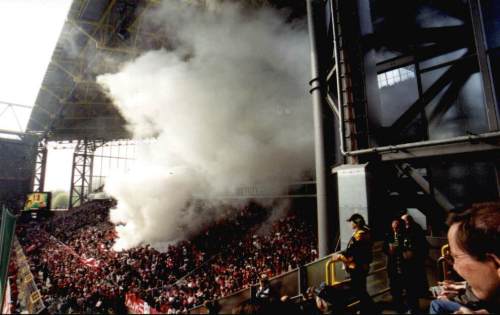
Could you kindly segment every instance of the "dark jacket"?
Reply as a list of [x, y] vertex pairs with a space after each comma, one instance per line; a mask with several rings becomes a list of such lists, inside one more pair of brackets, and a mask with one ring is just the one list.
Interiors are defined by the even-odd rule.
[[411, 257], [405, 259], [405, 267], [408, 271], [408, 280], [414, 284], [416, 291], [420, 296], [424, 296], [428, 294], [428, 284], [425, 264], [429, 249], [429, 245], [425, 236], [425, 234], [421, 227], [414, 222], [411, 227], [405, 231], [405, 241], [404, 250], [407, 252], [411, 252]]
[[[404, 260], [403, 256], [404, 244], [404, 236], [401, 232], [396, 235], [395, 233], [389, 233], [385, 235], [383, 250], [387, 256], [387, 268], [388, 274], [391, 279], [393, 278], [402, 276], [405, 271]], [[391, 243], [395, 248], [391, 254], [390, 247]]]
[[491, 314], [500, 314], [500, 309], [498, 303], [492, 302], [488, 302], [482, 301], [477, 298], [472, 291], [472, 289], [467, 282], [466, 287], [464, 292], [451, 299], [451, 300], [460, 304], [472, 310], [478, 310], [485, 309]]
[[353, 262], [353, 268], [349, 268], [349, 263], [347, 270], [349, 272], [353, 270], [363, 270], [368, 271], [369, 265], [373, 259], [372, 247], [373, 243], [371, 237], [370, 229], [367, 227], [363, 227], [355, 232], [348, 243], [347, 247], [341, 254], [345, 257]]

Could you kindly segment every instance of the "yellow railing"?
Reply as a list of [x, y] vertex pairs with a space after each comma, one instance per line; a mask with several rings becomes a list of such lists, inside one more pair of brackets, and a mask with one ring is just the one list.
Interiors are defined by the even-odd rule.
[[341, 283], [341, 281], [337, 281], [336, 275], [336, 271], [335, 267], [337, 263], [341, 263], [341, 260], [337, 259], [331, 259], [325, 264], [326, 271], [325, 273], [326, 277], [325, 281], [327, 285], [329, 285], [333, 286]]
[[449, 244], [445, 244], [441, 249], [441, 257], [437, 260], [438, 268], [441, 267], [443, 278], [442, 280], [448, 280], [450, 272], [450, 267], [448, 262], [447, 261], [446, 257], [449, 256], [450, 252]]

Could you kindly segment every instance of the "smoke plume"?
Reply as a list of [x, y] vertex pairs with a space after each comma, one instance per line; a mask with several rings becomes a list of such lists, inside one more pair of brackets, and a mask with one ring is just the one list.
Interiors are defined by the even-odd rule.
[[307, 34], [304, 22], [286, 23], [283, 14], [268, 8], [245, 10], [237, 4], [225, 2], [210, 8], [166, 0], [164, 5], [146, 18], [167, 35], [170, 48], [147, 52], [123, 66], [118, 73], [101, 75], [98, 79], [128, 122], [135, 138], [155, 137], [156, 141], [139, 147], [134, 168], [125, 174], [116, 173], [108, 177], [106, 190], [119, 201], [116, 209], [111, 211], [111, 220], [117, 224], [118, 240], [114, 248], [125, 249], [143, 243], [158, 244], [184, 238], [225, 213], [213, 206], [200, 208], [198, 199], [215, 200], [221, 196], [236, 196], [242, 188], [266, 184], [273, 192], [285, 190], [288, 183], [300, 180], [304, 173], [313, 167], [312, 115], [307, 90], [309, 67]]

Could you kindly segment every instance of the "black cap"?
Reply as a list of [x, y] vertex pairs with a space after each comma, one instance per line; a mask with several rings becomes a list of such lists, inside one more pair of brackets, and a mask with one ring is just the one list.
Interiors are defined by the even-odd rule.
[[364, 221], [364, 219], [360, 214], [356, 213], [352, 215], [345, 221], [349, 222], [354, 221], [361, 219], [363, 219]]
[[357, 213], [353, 213], [347, 220], [347, 222], [353, 222], [357, 224], [357, 225], [362, 227], [365, 226], [366, 226], [366, 222], [362, 215], [361, 215]]

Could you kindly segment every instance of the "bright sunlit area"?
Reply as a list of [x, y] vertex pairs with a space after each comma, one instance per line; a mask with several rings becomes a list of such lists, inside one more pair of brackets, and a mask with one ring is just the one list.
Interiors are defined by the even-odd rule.
[[[54, 49], [67, 16], [72, 0], [0, 0], [0, 36], [2, 43], [0, 50], [0, 138], [20, 139], [16, 133], [23, 133], [26, 129], [32, 109], [36, 101], [37, 95]], [[48, 181], [45, 189], [51, 191], [69, 189], [71, 165], [71, 155], [67, 152], [63, 157], [59, 151], [49, 159], [51, 172], [47, 172]]]
[[59, 36], [71, 4], [71, 0], [0, 0], [0, 37], [2, 41], [0, 52], [0, 134], [3, 138], [2, 131], [24, 132], [39, 89], [56, 43]]

